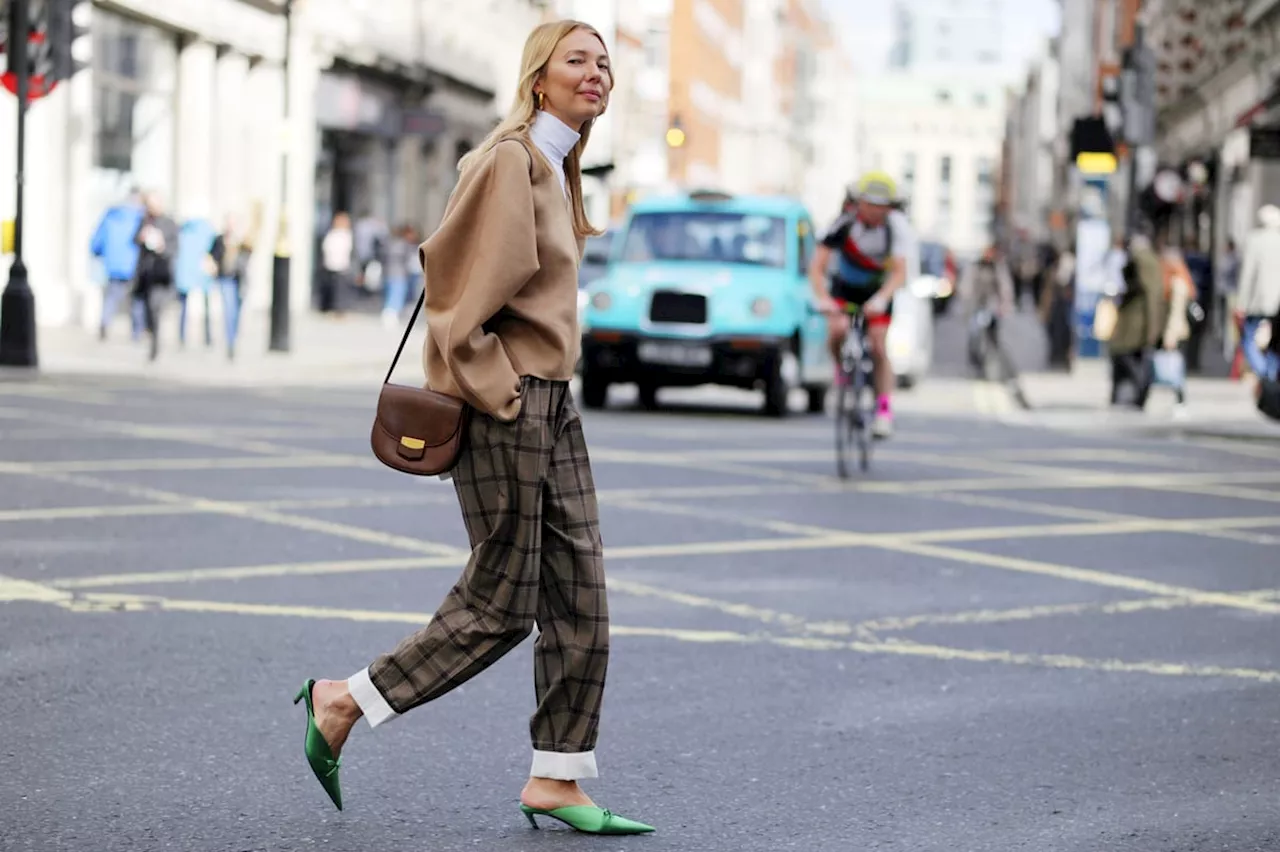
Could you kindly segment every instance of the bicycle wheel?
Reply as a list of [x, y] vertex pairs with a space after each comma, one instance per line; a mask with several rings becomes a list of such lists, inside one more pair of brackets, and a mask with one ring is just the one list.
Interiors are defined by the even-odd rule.
[[837, 387], [837, 400], [835, 416], [835, 440], [837, 473], [840, 478], [845, 479], [849, 477], [852, 453], [856, 430], [855, 424], [857, 415], [855, 394], [849, 378]]
[[871, 431], [876, 401], [869, 370], [860, 369], [851, 387], [855, 416], [851, 422], [855, 433], [859, 456], [859, 467], [864, 472], [869, 470], [871, 449], [873, 441]]

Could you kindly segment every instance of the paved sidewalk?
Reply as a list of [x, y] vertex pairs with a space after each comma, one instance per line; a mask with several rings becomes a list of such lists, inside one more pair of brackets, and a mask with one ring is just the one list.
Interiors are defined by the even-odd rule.
[[1022, 371], [1019, 382], [1033, 410], [1023, 411], [1003, 388], [973, 381], [964, 355], [965, 328], [957, 316], [942, 317], [935, 326], [935, 352], [933, 373], [913, 392], [898, 395], [895, 406], [906, 412], [982, 417], [1076, 431], [1142, 433], [1164, 436], [1210, 436], [1280, 441], [1280, 424], [1263, 417], [1254, 406], [1251, 383], [1219, 378], [1209, 342], [1203, 346], [1205, 373], [1189, 377], [1186, 412], [1175, 420], [1173, 392], [1165, 388], [1153, 388], [1145, 411], [1110, 407], [1110, 362], [1103, 358], [1078, 359], [1070, 374], [1046, 369], [1044, 332], [1034, 314], [1025, 310], [1006, 320], [1001, 336]]
[[[120, 317], [107, 341], [99, 341], [95, 333], [74, 327], [39, 330], [40, 376], [77, 374], [150, 378], [193, 385], [241, 387], [299, 386], [376, 388], [384, 378], [404, 327], [386, 328], [377, 316], [354, 313], [337, 320], [308, 311], [292, 315], [290, 352], [268, 352], [269, 316], [266, 310], [245, 314], [236, 360], [230, 362], [217, 327], [212, 349], [204, 346], [197, 327], [184, 348], [177, 341], [175, 316], [167, 313], [158, 361], [148, 362], [146, 342], [130, 342], [127, 319]], [[916, 389], [897, 393], [894, 407], [905, 413], [1000, 420], [1009, 423], [1080, 431], [1137, 433], [1280, 441], [1280, 425], [1256, 412], [1248, 383], [1197, 377], [1189, 379], [1186, 416], [1174, 419], [1172, 392], [1155, 387], [1145, 412], [1109, 407], [1109, 364], [1101, 359], [1078, 360], [1072, 373], [1027, 371], [1020, 381], [1033, 410], [1022, 411], [1003, 388], [972, 380], [943, 362]], [[407, 343], [394, 379], [412, 386], [421, 382], [422, 323]], [[719, 398], [722, 394], [697, 390], [670, 392], [673, 397]], [[31, 375], [25, 371], [0, 369], [0, 380]], [[623, 405], [630, 389], [618, 387]], [[734, 391], [733, 405], [742, 394]]]
[[[189, 384], [245, 387], [283, 385], [330, 386], [338, 385], [377, 386], [384, 379], [404, 327], [385, 328], [378, 317], [351, 313], [340, 319], [305, 312], [292, 315], [289, 352], [269, 352], [269, 313], [263, 310], [244, 315], [235, 361], [228, 359], [222, 331], [215, 326], [213, 347], [204, 346], [202, 327], [190, 326], [185, 347], [177, 341], [176, 317], [168, 313], [162, 325], [159, 357], [150, 363], [146, 340], [130, 341], [127, 319], [122, 318], [113, 326], [107, 341], [99, 341], [95, 332], [77, 328], [39, 329], [39, 375], [94, 374], [150, 378]], [[421, 381], [422, 324], [420, 320], [402, 356], [394, 378], [413, 385]], [[21, 376], [23, 371], [0, 372], [0, 377]]]
[[1280, 442], [1280, 423], [1267, 419], [1256, 410], [1249, 382], [1193, 377], [1188, 382], [1185, 412], [1175, 416], [1173, 391], [1160, 387], [1152, 388], [1145, 411], [1110, 406], [1110, 363], [1099, 359], [1078, 360], [1072, 373], [1050, 372], [1030, 372], [1020, 375], [1020, 384], [1032, 410], [1022, 410], [1002, 386], [958, 378], [930, 378], [909, 394], [899, 394], [895, 405], [903, 411], [994, 418], [1012, 424], [1036, 425], [1073, 431], [1138, 433], [1176, 437], [1213, 437]]

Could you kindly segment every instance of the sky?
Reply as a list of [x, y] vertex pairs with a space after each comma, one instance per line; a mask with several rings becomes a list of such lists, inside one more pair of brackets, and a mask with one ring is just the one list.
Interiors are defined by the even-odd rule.
[[[821, 0], [834, 22], [839, 28], [842, 40], [853, 60], [855, 68], [864, 73], [882, 69], [892, 40], [892, 15], [896, 0]], [[1007, 26], [1005, 35], [1006, 69], [1013, 80], [1022, 77], [1046, 37], [1056, 34], [1059, 20], [1058, 0], [1005, 0], [1005, 11]]]

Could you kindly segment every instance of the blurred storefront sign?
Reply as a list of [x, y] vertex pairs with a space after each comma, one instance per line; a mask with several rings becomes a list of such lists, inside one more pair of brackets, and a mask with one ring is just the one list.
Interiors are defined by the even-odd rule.
[[316, 95], [316, 112], [317, 122], [321, 128], [356, 133], [390, 139], [408, 136], [433, 138], [443, 132], [447, 123], [444, 115], [424, 107], [404, 107], [394, 87], [351, 73], [323, 72], [320, 77]]

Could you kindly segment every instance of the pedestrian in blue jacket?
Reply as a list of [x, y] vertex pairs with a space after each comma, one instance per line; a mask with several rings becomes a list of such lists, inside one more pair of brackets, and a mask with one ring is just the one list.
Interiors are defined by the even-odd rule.
[[213, 346], [210, 298], [216, 267], [211, 257], [211, 251], [218, 232], [208, 218], [198, 214], [185, 220], [180, 226], [175, 264], [175, 287], [180, 303], [179, 330], [179, 342], [185, 346], [187, 323], [191, 299], [203, 300], [204, 336], [206, 346]]
[[[138, 261], [139, 250], [134, 238], [143, 219], [144, 211], [140, 191], [134, 187], [125, 201], [106, 209], [93, 235], [90, 248], [93, 256], [101, 261], [106, 276], [99, 336], [105, 341], [108, 328], [123, 300], [132, 293]], [[135, 341], [140, 338], [144, 325], [144, 305], [137, 295], [133, 293], [130, 306], [132, 337]]]

